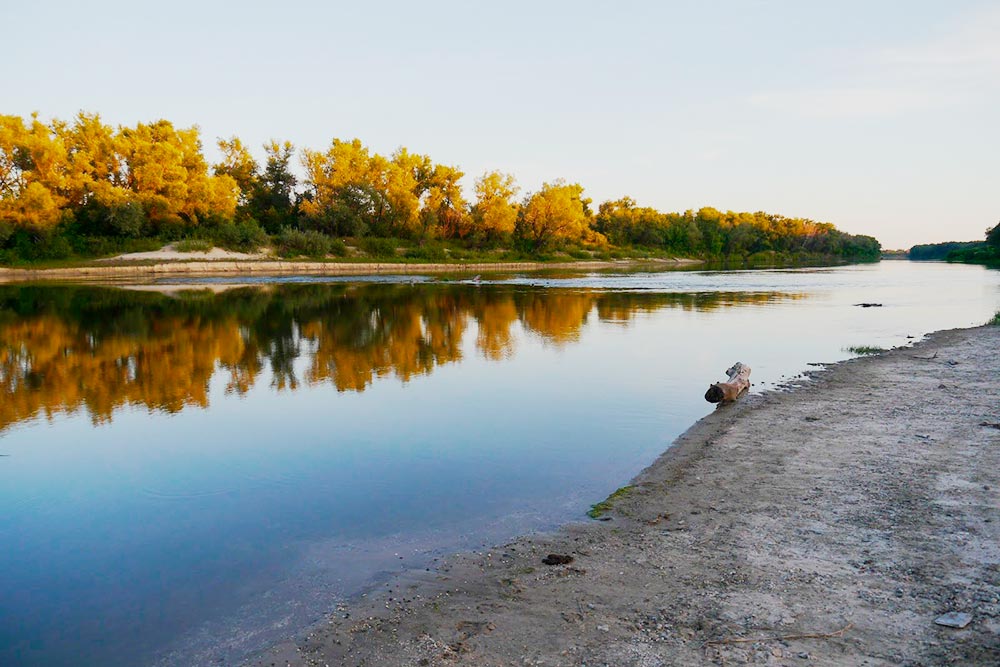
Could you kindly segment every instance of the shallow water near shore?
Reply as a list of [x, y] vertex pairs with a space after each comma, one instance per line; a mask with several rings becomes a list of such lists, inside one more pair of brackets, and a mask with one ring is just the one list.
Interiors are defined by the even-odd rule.
[[680, 432], [711, 409], [701, 395], [736, 360], [753, 367], [754, 391], [766, 390], [807, 369], [807, 364], [848, 358], [847, 346], [902, 346], [933, 330], [982, 324], [1000, 308], [1000, 272], [969, 266], [884, 262], [874, 265], [799, 270], [494, 276], [485, 281], [428, 279], [226, 279], [129, 287], [69, 286], [0, 286], [0, 535], [9, 547], [0, 554], [0, 665], [235, 664], [248, 652], [289, 634], [399, 569], [430, 566], [434, 556], [585, 518], [584, 512], [655, 459]]

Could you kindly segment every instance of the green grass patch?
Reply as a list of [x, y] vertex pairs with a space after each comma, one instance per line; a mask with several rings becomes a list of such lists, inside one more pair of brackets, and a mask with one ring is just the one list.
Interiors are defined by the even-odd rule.
[[591, 506], [587, 513], [590, 518], [594, 519], [598, 518], [611, 509], [615, 501], [626, 496], [635, 489], [635, 485], [626, 485], [618, 489], [611, 494], [604, 500]]
[[448, 254], [443, 245], [436, 243], [427, 243], [407, 249], [404, 254], [404, 257], [409, 260], [414, 260], [430, 262], [443, 262], [448, 260]]
[[992, 319], [987, 322], [987, 324], [996, 326], [1000, 326], [1000, 311], [998, 311], [993, 317]]
[[213, 249], [214, 245], [212, 242], [204, 239], [185, 239], [175, 243], [174, 246], [178, 252], [196, 252], [205, 253], [209, 252]]
[[846, 351], [854, 354], [863, 355], [875, 355], [888, 351], [884, 348], [875, 346], [851, 346], [843, 349]]

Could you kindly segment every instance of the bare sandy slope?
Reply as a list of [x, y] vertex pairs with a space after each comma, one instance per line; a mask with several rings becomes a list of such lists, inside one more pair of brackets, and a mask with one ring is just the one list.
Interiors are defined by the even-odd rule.
[[[1000, 326], [940, 333], [916, 347], [840, 364], [794, 391], [769, 393], [717, 411], [684, 435], [673, 448], [637, 478], [635, 491], [616, 502], [611, 521], [572, 525], [549, 537], [526, 537], [484, 553], [455, 556], [439, 569], [398, 578], [305, 633], [254, 658], [253, 665], [585, 665], [638, 666], [715, 664], [822, 665], [1000, 665], [1000, 429], [980, 424], [1000, 422]], [[974, 620], [964, 630], [937, 626], [933, 620], [948, 611], [970, 612]], [[541, 558], [550, 553], [572, 555], [569, 565], [544, 565]]]
[[176, 249], [175, 244], [168, 244], [159, 250], [151, 251], [128, 253], [111, 257], [94, 260], [98, 262], [149, 261], [181, 261], [256, 260], [269, 258], [271, 255], [262, 252], [252, 253], [237, 252], [215, 247], [205, 252], [182, 252]]

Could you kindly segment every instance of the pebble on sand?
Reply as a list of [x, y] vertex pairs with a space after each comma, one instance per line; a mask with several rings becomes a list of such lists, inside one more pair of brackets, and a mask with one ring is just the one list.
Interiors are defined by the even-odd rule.
[[934, 623], [942, 626], [960, 629], [965, 627], [972, 621], [972, 614], [961, 612], [948, 612], [935, 619]]

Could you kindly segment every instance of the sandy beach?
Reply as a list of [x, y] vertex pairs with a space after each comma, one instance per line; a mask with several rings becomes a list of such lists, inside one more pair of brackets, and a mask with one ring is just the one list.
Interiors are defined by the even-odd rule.
[[[1000, 326], [939, 332], [913, 347], [844, 362], [815, 373], [799, 386], [758, 394], [719, 409], [696, 424], [613, 501], [603, 520], [568, 525], [554, 534], [526, 536], [488, 551], [451, 556], [433, 569], [413, 571], [378, 586], [354, 602], [331, 611], [329, 618], [249, 660], [254, 667], [314, 665], [634, 666], [763, 664], [768, 665], [1000, 665], [1000, 404], [995, 378], [1000, 377]], [[949, 611], [970, 615], [965, 628], [945, 627], [934, 622]]]
[[624, 259], [617, 260], [549, 262], [454, 262], [442, 263], [410, 262], [281, 260], [262, 253], [248, 254], [214, 248], [209, 252], [180, 252], [168, 246], [161, 250], [117, 256], [77, 266], [41, 269], [29, 269], [0, 267], [0, 283], [45, 280], [74, 280], [84, 279], [105, 280], [176, 276], [199, 277], [235, 275], [293, 275], [332, 276], [355, 275], [470, 273], [525, 271], [553, 269], [593, 270], [608, 269], [636, 269], [644, 266], [665, 267], [701, 264], [701, 260], [683, 258], [638, 260]]

